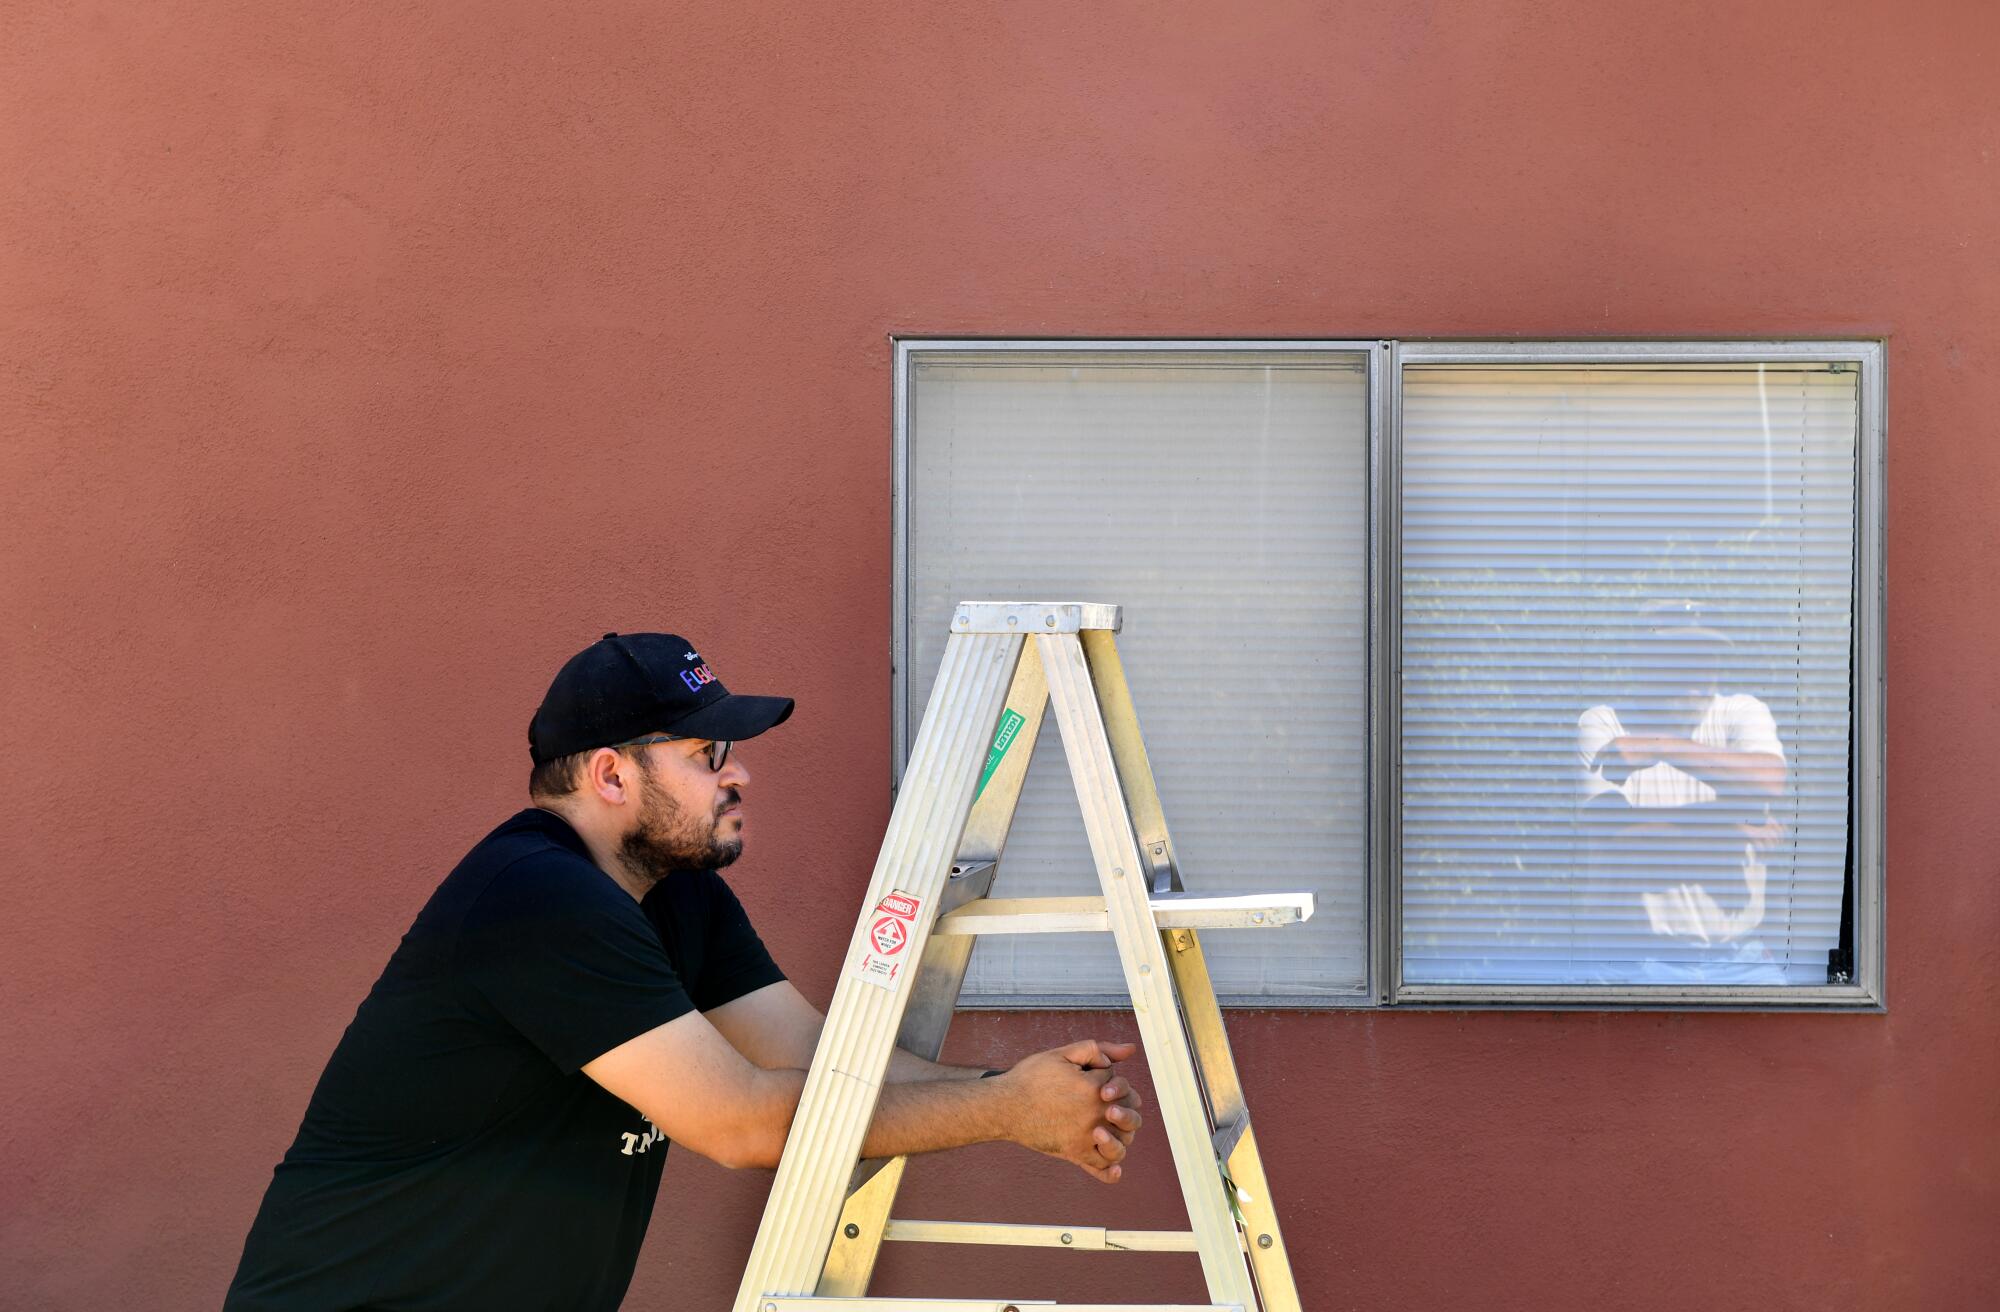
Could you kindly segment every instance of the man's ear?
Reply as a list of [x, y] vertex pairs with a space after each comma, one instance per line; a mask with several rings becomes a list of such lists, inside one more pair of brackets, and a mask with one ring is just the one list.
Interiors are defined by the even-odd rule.
[[590, 754], [584, 765], [584, 789], [606, 804], [616, 806], [625, 804], [637, 795], [636, 764], [609, 748], [600, 748]]

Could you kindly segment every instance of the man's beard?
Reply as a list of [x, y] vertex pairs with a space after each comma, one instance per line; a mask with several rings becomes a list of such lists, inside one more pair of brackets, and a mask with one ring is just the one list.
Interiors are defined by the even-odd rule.
[[651, 885], [675, 871], [721, 869], [741, 856], [742, 838], [719, 838], [715, 824], [720, 811], [741, 801], [736, 789], [727, 790], [713, 813], [703, 816], [687, 811], [668, 796], [642, 764], [639, 772], [642, 804], [638, 825], [620, 841], [619, 858], [629, 873]]

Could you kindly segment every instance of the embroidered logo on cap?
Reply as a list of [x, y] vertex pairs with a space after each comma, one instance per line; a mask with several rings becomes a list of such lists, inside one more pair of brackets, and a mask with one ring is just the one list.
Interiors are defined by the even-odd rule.
[[693, 691], [698, 692], [703, 686], [714, 681], [715, 676], [705, 662], [692, 669], [680, 671], [680, 679]]

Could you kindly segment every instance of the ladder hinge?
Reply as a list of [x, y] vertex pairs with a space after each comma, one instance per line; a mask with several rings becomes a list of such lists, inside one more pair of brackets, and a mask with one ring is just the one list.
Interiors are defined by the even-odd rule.
[[1215, 1131], [1213, 1139], [1214, 1148], [1219, 1162], [1226, 1164], [1235, 1150], [1248, 1126], [1248, 1112], [1241, 1113], [1227, 1125]]

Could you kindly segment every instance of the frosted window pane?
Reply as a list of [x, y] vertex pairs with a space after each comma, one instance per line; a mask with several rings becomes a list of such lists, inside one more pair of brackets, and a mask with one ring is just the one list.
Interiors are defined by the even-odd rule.
[[[1185, 881], [1192, 891], [1314, 890], [1316, 919], [1288, 930], [1215, 932], [1203, 938], [1219, 993], [1229, 998], [1353, 998], [1365, 982], [1367, 382], [1361, 359], [1321, 352], [1127, 354], [1041, 351], [922, 356], [915, 366], [909, 398], [907, 704], [913, 736], [934, 679], [953, 605], [964, 599], [1093, 600], [1126, 607], [1120, 645]], [[994, 895], [1079, 895], [1098, 891], [1053, 718], [1044, 725]], [[964, 994], [969, 1001], [1124, 993], [1107, 936], [986, 937], [975, 951]]]

